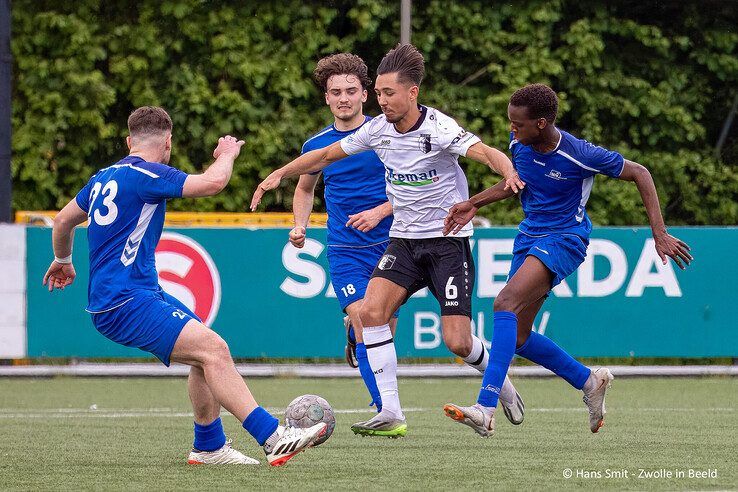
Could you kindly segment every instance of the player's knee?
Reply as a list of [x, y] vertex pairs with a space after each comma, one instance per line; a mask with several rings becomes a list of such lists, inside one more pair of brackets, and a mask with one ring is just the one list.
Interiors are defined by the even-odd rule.
[[376, 305], [371, 305], [365, 302], [360, 308], [359, 315], [363, 326], [377, 326], [382, 325], [388, 322], [382, 306]]
[[451, 352], [460, 357], [464, 357], [468, 356], [472, 349], [472, 340], [471, 336], [467, 337], [451, 336], [448, 337], [444, 336], [444, 341], [447, 347]]
[[503, 288], [503, 289], [495, 299], [493, 306], [494, 312], [505, 311], [517, 313], [519, 310], [519, 303], [516, 299], [517, 296], [513, 294], [508, 290]]
[[204, 354], [204, 358], [207, 364], [212, 365], [218, 365], [231, 362], [231, 357], [229, 347], [225, 340], [216, 333], [212, 332], [203, 348]]

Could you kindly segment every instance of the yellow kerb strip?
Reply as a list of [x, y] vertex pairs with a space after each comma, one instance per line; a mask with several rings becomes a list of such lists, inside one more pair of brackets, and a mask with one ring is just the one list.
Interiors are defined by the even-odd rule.
[[[293, 227], [293, 214], [284, 212], [258, 213], [197, 212], [180, 212], [172, 211], [165, 214], [165, 226], [174, 227], [178, 226], [187, 227]], [[18, 211], [15, 215], [15, 223], [51, 226], [57, 211]], [[310, 226], [326, 226], [327, 215], [323, 213], [312, 213], [310, 220]]]

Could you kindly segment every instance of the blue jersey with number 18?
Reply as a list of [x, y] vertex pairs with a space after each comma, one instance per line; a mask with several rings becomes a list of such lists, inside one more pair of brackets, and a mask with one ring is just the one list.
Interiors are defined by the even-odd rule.
[[131, 299], [137, 290], [159, 290], [154, 254], [163, 226], [167, 199], [181, 197], [187, 174], [164, 164], [148, 162], [136, 156], [128, 156], [115, 164], [98, 171], [76, 196], [76, 202], [88, 215], [88, 231], [90, 274], [87, 312], [98, 313], [118, 307]]

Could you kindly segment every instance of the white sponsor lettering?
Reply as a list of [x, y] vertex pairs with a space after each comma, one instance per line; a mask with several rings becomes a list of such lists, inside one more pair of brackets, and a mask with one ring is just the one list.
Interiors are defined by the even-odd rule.
[[[627, 274], [627, 259], [624, 251], [614, 242], [602, 239], [591, 239], [586, 258], [578, 270], [577, 285], [577, 296], [582, 297], [605, 297], [618, 291], [625, 281]], [[598, 255], [608, 261], [610, 269], [609, 273], [604, 279], [595, 280], [595, 259]]]
[[[576, 296], [581, 297], [604, 297], [616, 294], [625, 287], [624, 297], [641, 297], [647, 287], [661, 289], [666, 297], [682, 297], [682, 292], [671, 261], [664, 266], [655, 250], [653, 238], [645, 239], [641, 252], [629, 278], [630, 267], [624, 249], [615, 242], [604, 239], [592, 239], [584, 262], [570, 278], [572, 282], [576, 280]], [[322, 294], [328, 297], [337, 297], [333, 287], [328, 281], [326, 271], [317, 260], [324, 251], [324, 245], [317, 240], [307, 239], [304, 248], [298, 250], [287, 243], [282, 252], [282, 259], [285, 269], [293, 275], [287, 275], [280, 287], [288, 295], [299, 298], [311, 298]], [[471, 242], [472, 248], [477, 247], [477, 298], [495, 298], [506, 284], [511, 262], [513, 239], [480, 239]], [[573, 298], [575, 293], [568, 282], [565, 280], [552, 289], [552, 294], [559, 298]], [[410, 297], [429, 297], [428, 288], [423, 288]], [[187, 293], [170, 293], [183, 300], [187, 297]], [[608, 263], [605, 270], [603, 260]]]
[[569, 286], [566, 280], [562, 280], [561, 283], [556, 286], [552, 289], [552, 293], [557, 297], [573, 297], [574, 295], [572, 290]]
[[[671, 261], [667, 258], [668, 262], [664, 265], [661, 259], [655, 249], [653, 238], [648, 238], [644, 243], [642, 251], [631, 278], [625, 293], [625, 297], [642, 297], [645, 287], [654, 287], [663, 289], [664, 293], [667, 297], [682, 297], [682, 292], [675, 275]], [[655, 272], [650, 271], [655, 268]]]
[[282, 291], [291, 296], [299, 298], [311, 298], [320, 294], [326, 286], [326, 276], [325, 272], [321, 266], [313, 261], [301, 258], [300, 254], [310, 256], [314, 258], [318, 258], [325, 247], [318, 241], [308, 238], [301, 249], [296, 248], [289, 243], [284, 246], [282, 253], [282, 259], [284, 267], [290, 272], [308, 279], [306, 282], [301, 282], [291, 277], [287, 277], [280, 286]]
[[[481, 239], [477, 241], [478, 253], [478, 283], [477, 294], [479, 298], [496, 297], [506, 284], [506, 278], [510, 268], [513, 243], [513, 239]], [[506, 259], [499, 259], [498, 256], [506, 255]]]
[[440, 316], [434, 312], [420, 311], [414, 313], [414, 347], [417, 349], [434, 349], [440, 346], [442, 341], [441, 326]]

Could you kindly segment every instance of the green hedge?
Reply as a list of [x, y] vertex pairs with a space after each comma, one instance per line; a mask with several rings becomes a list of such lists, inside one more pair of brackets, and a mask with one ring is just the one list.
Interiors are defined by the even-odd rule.
[[[161, 105], [171, 113], [175, 127], [172, 164], [192, 173], [208, 163], [216, 138], [227, 132], [246, 138], [230, 187], [218, 197], [196, 201], [173, 201], [173, 209], [244, 211], [258, 180], [297, 154], [304, 139], [332, 120], [310, 76], [316, 60], [325, 55], [346, 50], [362, 55], [373, 71], [384, 53], [398, 41], [400, 2], [369, 0], [320, 2], [212, 2], [192, 0], [117, 2], [86, 0], [71, 2], [17, 0], [12, 3], [14, 74], [13, 103], [13, 205], [15, 209], [46, 209], [62, 207], [95, 171], [125, 155], [126, 117], [136, 105]], [[669, 224], [738, 224], [738, 139], [734, 130], [720, 160], [713, 157], [713, 148], [734, 97], [738, 80], [738, 5], [727, 2], [585, 2], [566, 0], [517, 2], [485, 1], [417, 1], [413, 2], [413, 41], [427, 57], [427, 74], [420, 101], [444, 110], [495, 147], [507, 148], [506, 103], [513, 90], [527, 83], [539, 81], [552, 85], [561, 97], [560, 125], [575, 134], [616, 150], [652, 169]], [[590, 216], [599, 224], [643, 224], [647, 220], [634, 186], [602, 178], [591, 195]], [[472, 193], [498, 180], [481, 165], [465, 162]], [[266, 210], [290, 209], [294, 180], [265, 198]], [[519, 207], [512, 201], [485, 211], [496, 224], [519, 221]], [[375, 115], [379, 109], [371, 95], [368, 112]]]

